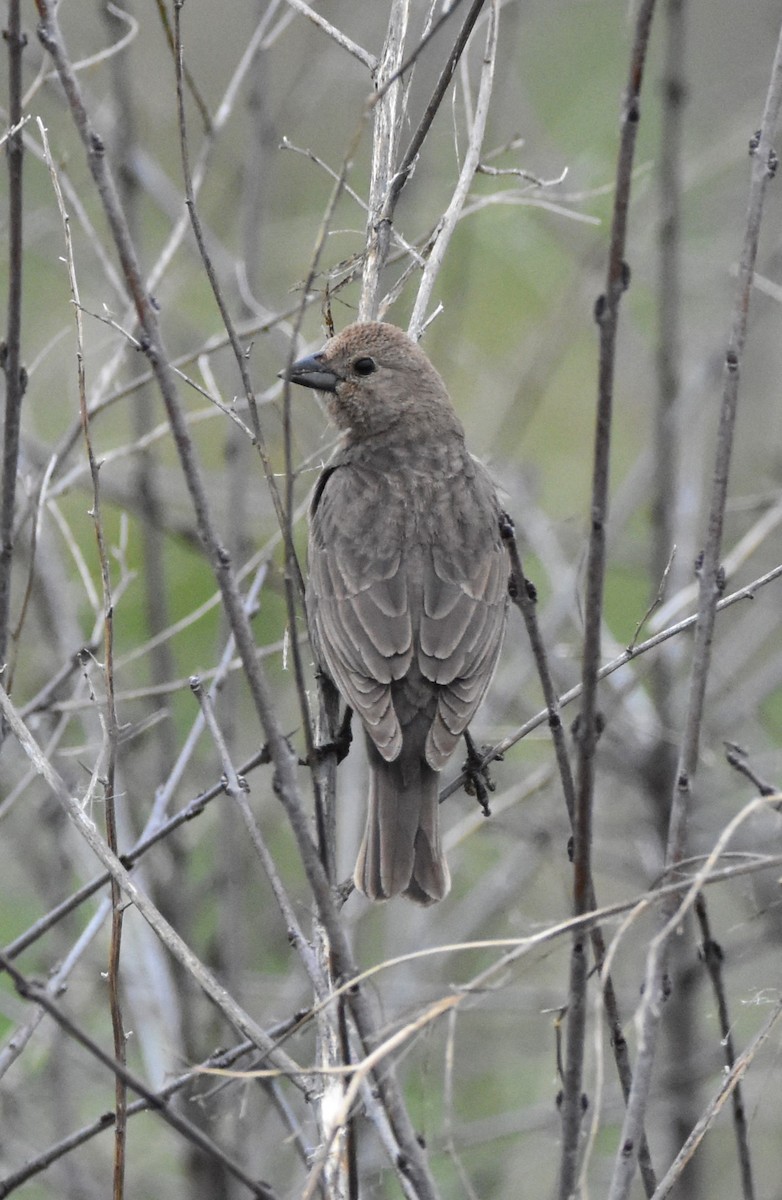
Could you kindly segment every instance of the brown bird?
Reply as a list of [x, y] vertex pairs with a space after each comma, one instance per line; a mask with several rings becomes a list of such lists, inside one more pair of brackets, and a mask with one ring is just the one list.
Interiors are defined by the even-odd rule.
[[315, 655], [349, 707], [359, 715], [365, 729], [370, 765], [368, 816], [354, 876], [356, 886], [370, 898], [381, 901], [401, 892], [422, 905], [444, 898], [451, 883], [441, 844], [438, 815], [438, 776], [485, 695], [499, 656], [506, 621], [508, 562], [499, 527], [501, 508], [489, 473], [466, 449], [464, 432], [441, 378], [421, 349], [400, 329], [385, 323], [353, 324], [329, 340], [321, 352], [292, 364], [289, 381], [323, 392], [330, 416], [342, 432], [341, 446], [322, 472], [311, 502], [307, 610]]

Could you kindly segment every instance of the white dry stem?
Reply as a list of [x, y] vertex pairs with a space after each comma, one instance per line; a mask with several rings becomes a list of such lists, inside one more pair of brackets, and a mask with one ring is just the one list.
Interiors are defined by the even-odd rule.
[[470, 140], [457, 184], [448, 206], [441, 220], [439, 230], [431, 253], [424, 271], [409, 324], [409, 333], [415, 340], [419, 338], [425, 323], [432, 292], [453, 233], [457, 225], [480, 160], [480, 155], [493, 86], [497, 46], [499, 17], [499, 0], [492, 0], [489, 15], [486, 42], [480, 83]]
[[396, 78], [390, 87], [385, 87], [386, 82], [395, 74], [402, 63], [409, 16], [409, 0], [395, 0], [390, 16], [382, 55], [375, 81], [377, 89], [385, 89], [374, 109], [374, 120], [371, 175], [368, 208], [367, 247], [357, 319], [364, 321], [375, 319], [378, 313], [379, 287], [380, 272], [384, 263], [388, 229], [379, 224], [393, 176], [405, 108], [406, 93], [401, 78]]

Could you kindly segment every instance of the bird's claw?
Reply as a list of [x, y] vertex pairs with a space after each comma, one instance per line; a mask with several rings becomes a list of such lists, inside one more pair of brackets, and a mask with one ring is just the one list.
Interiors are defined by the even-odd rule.
[[351, 724], [352, 710], [348, 708], [341, 724], [334, 737], [327, 742], [317, 747], [315, 751], [319, 761], [331, 754], [335, 754], [337, 763], [341, 763], [348, 754], [353, 738]]
[[464, 735], [467, 748], [467, 757], [463, 765], [462, 769], [465, 776], [464, 789], [468, 795], [475, 796], [486, 818], [491, 815], [488, 792], [495, 792], [496, 785], [490, 775], [488, 762], [484, 761], [492, 748], [488, 745], [476, 746], [469, 733], [465, 731]]

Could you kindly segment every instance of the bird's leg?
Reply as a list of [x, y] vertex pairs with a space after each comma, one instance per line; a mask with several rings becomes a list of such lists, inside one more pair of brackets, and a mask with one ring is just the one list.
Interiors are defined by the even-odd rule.
[[333, 746], [337, 755], [337, 763], [341, 762], [348, 754], [353, 739], [351, 723], [352, 721], [353, 711], [351, 707], [346, 706], [341, 723], [333, 742]]
[[489, 773], [488, 763], [484, 763], [484, 759], [491, 747], [487, 746], [477, 747], [468, 730], [465, 730], [463, 734], [467, 750], [467, 758], [464, 763], [462, 769], [466, 777], [464, 787], [467, 794], [476, 796], [485, 817], [491, 815], [488, 792], [493, 792], [496, 786]]
[[[353, 711], [350, 707], [346, 707], [341, 721], [338, 728], [328, 740], [317, 747], [317, 753], [320, 759], [328, 754], [335, 753], [337, 763], [341, 763], [348, 753], [352, 742], [352, 735], [351, 724]], [[335, 715], [328, 720], [329, 734], [334, 728], [335, 720], [339, 704], [339, 694], [331, 681], [326, 675], [322, 673], [320, 681], [324, 696], [326, 711]]]

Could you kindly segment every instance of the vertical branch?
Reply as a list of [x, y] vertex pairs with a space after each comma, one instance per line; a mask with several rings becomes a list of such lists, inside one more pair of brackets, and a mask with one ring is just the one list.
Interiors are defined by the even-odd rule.
[[[782, 32], [781, 28], [774, 59], [760, 129], [751, 142], [752, 167], [745, 232], [740, 259], [732, 322], [726, 351], [724, 385], [720, 413], [706, 542], [699, 571], [699, 599], [683, 733], [672, 797], [667, 850], [667, 867], [675, 871], [686, 851], [686, 823], [692, 800], [692, 780], [697, 764], [706, 685], [709, 671], [715, 614], [724, 583], [720, 563], [723, 524], [732, 447], [738, 404], [738, 386], [746, 335], [749, 304], [766, 187], [775, 172], [777, 160], [771, 142], [782, 102]], [[631, 1093], [624, 1120], [609, 1200], [626, 1200], [634, 1173], [633, 1145], [646, 1109], [660, 1021], [669, 938], [657, 935], [647, 958], [645, 988], [639, 1023], [639, 1046]], [[663, 931], [671, 931], [670, 919], [677, 909], [678, 897], [675, 892], [661, 904]]]
[[[685, 65], [685, 0], [667, 0], [665, 8], [665, 63], [662, 84], [662, 130], [659, 149], [658, 191], [660, 214], [658, 237], [659, 265], [657, 305], [658, 340], [656, 357], [657, 389], [654, 429], [654, 467], [653, 471], [651, 577], [653, 590], [659, 587], [669, 563], [674, 541], [674, 517], [677, 477], [676, 407], [678, 398], [681, 356], [681, 269], [680, 265], [683, 113], [686, 100]], [[665, 656], [660, 656], [655, 664], [653, 679], [656, 701], [664, 703], [668, 695], [668, 681], [660, 667], [665, 665]]]
[[[164, 535], [161, 528], [162, 503], [159, 471], [153, 451], [142, 445], [135, 459], [134, 482], [142, 518], [139, 523], [143, 568], [139, 574], [144, 593], [147, 626], [150, 637], [160, 634], [169, 624], [169, 612], [166, 565], [164, 559]], [[132, 52], [130, 45], [122, 54], [113, 54], [110, 60], [113, 108], [113, 136], [111, 142], [111, 157], [115, 165], [119, 197], [126, 215], [132, 240], [138, 247], [140, 234], [139, 207], [141, 191], [133, 160], [136, 147], [137, 129]], [[149, 387], [140, 387], [132, 408], [134, 437], [141, 443], [154, 425], [153, 393]], [[150, 673], [154, 684], [162, 685], [175, 675], [174, 659], [169, 641], [164, 639], [150, 658]], [[175, 756], [174, 726], [171, 720], [159, 721], [156, 729], [161, 767], [157, 775], [166, 775]], [[114, 32], [121, 21], [108, 4], [101, 14], [109, 29]]]
[[[674, 523], [678, 485], [677, 405], [679, 396], [682, 340], [681, 321], [681, 233], [683, 113], [686, 100], [685, 63], [685, 0], [667, 0], [664, 11], [665, 57], [662, 82], [661, 131], [659, 148], [658, 197], [659, 208], [656, 375], [657, 394], [654, 414], [650, 568], [652, 599], [669, 571], [674, 545]], [[656, 657], [650, 676], [652, 692], [663, 729], [673, 729], [669, 659], [664, 653]], [[668, 787], [667, 773], [658, 770], [663, 786]]]
[[[522, 614], [543, 692], [559, 775], [569, 819], [574, 828], [576, 807], [575, 787], [561, 715], [561, 705], [555, 689], [536, 613], [537, 598], [534, 587], [525, 576], [512, 524], [508, 516], [502, 515], [500, 531], [508, 550], [510, 562], [510, 597]], [[623, 1025], [612, 977], [604, 968], [606, 961], [606, 945], [602, 927], [596, 923], [590, 926], [589, 934], [596, 966], [601, 975], [605, 1011], [618, 1075], [625, 1100], [629, 1094], [632, 1076]], [[562, 1097], [563, 1129], [563, 1158], [573, 1159], [576, 1170], [578, 1166], [578, 1144], [583, 1106], [580, 1090], [574, 1096], [569, 1092], [574, 1071], [570, 1061], [571, 1053], [578, 1065], [583, 1054], [583, 1045], [575, 1047], [569, 1039], [567, 1061]], [[647, 1195], [651, 1196], [655, 1189], [656, 1182], [647, 1141], [644, 1134], [639, 1150], [639, 1162]], [[588, 907], [594, 911], [598, 906], [590, 869]]]
[[[582, 698], [577, 740], [578, 753], [573, 852], [574, 872], [574, 915], [588, 911], [591, 897], [591, 848], [596, 746], [598, 738], [597, 688], [601, 649], [601, 631], [605, 569], [615, 357], [620, 299], [629, 282], [625, 253], [632, 170], [640, 111], [639, 101], [655, 0], [642, 0], [637, 14], [628, 81], [623, 102], [615, 194], [605, 291], [596, 303], [595, 312], [600, 338], [598, 387], [591, 502], [591, 522], [587, 564], [582, 671]], [[559, 1190], [560, 1200], [571, 1196], [576, 1185], [586, 1022], [586, 990], [588, 967], [584, 933], [574, 933], [570, 973], [565, 1090], [563, 1105], [563, 1146]]]
[[[721, 1040], [724, 1051], [726, 1070], [730, 1073], [734, 1070], [736, 1060], [733, 1032], [724, 985], [722, 970], [722, 947], [713, 939], [705, 896], [700, 892], [695, 901], [695, 911], [701, 934], [701, 955], [710, 978], [718, 1012]], [[742, 1187], [742, 1200], [754, 1200], [755, 1194], [751, 1157], [749, 1147], [749, 1130], [743, 1098], [741, 1083], [737, 1082], [732, 1094], [733, 1119]]]
[[[73, 301], [76, 332], [77, 382], [81, 421], [92, 486], [92, 516], [101, 573], [104, 619], [104, 664], [103, 671], [106, 700], [104, 767], [103, 785], [106, 820], [106, 839], [109, 849], [115, 856], [119, 856], [115, 801], [115, 788], [118, 729], [114, 690], [114, 617], [111, 579], [100, 501], [99, 467], [92, 446], [86, 396], [82, 312], [68, 217], [58, 177], [49, 149], [45, 128], [39, 118], [39, 127], [63, 225], [70, 288]], [[109, 954], [108, 986], [115, 1059], [124, 1066], [126, 1062], [125, 1037], [119, 978], [123, 919], [123, 896], [118, 880], [111, 878], [112, 921]], [[124, 1192], [127, 1121], [127, 1083], [118, 1073], [115, 1077], [115, 1100], [113, 1200], [122, 1200]]]
[[[388, 246], [390, 239], [390, 229], [399, 198], [412, 173], [419, 154], [452, 79], [457, 66], [466, 47], [485, 0], [474, 0], [471, 6], [438, 79], [424, 113], [392, 180], [380, 221], [389, 228], [382, 244]], [[439, 28], [439, 22], [432, 26], [426, 39]], [[444, 17], [448, 16], [457, 5], [453, 4]], [[407, 69], [409, 61], [402, 64], [400, 71]], [[383, 96], [379, 92], [376, 102]], [[390, 81], [385, 87], [394, 85]]]
[[22, 58], [27, 39], [21, 30], [20, 0], [10, 0], [8, 11], [8, 28], [3, 32], [8, 49], [9, 124], [11, 128], [6, 147], [8, 170], [8, 230], [9, 252], [8, 309], [5, 342], [0, 351], [6, 386], [2, 471], [0, 490], [0, 668], [7, 662], [8, 648], [12, 561], [14, 552], [13, 529], [22, 406], [27, 380], [21, 360], [21, 334], [23, 267], [23, 143], [21, 123], [22, 117]]
[[256, 445], [264, 470], [268, 487], [281, 527], [285, 527], [283, 508], [273, 471], [269, 461], [255, 403], [255, 396], [247, 366], [247, 356], [239, 341], [232, 318], [222, 293], [206, 242], [197, 208], [191, 170], [185, 110], [185, 80], [183, 50], [181, 36], [181, 11], [185, 0], [174, 0], [174, 52], [179, 139], [187, 208], [196, 242], [239, 372], [244, 394], [250, 413]]
[[[670, 575], [676, 540], [675, 525], [680, 493], [679, 400], [682, 347], [681, 260], [682, 156], [684, 114], [687, 97], [685, 0], [666, 0], [663, 12], [664, 59], [661, 83], [661, 126], [659, 142], [657, 193], [659, 210], [656, 373], [657, 393], [654, 411], [650, 565], [652, 598], [661, 591]], [[670, 1099], [665, 1112], [668, 1144], [667, 1159], [677, 1152], [693, 1125], [698, 1114], [697, 1054], [695, 1032], [699, 1018], [696, 989], [687, 983], [692, 980], [692, 921], [687, 919], [683, 937], [676, 939], [670, 966], [671, 992], [667, 1005], [665, 1066], [670, 1082]], [[660, 729], [646, 756], [644, 773], [663, 856], [670, 815], [670, 790], [676, 763], [675, 736], [678, 697], [674, 689], [674, 657], [665, 650], [654, 658], [648, 681]], [[686, 1184], [693, 1193], [698, 1193], [701, 1158], [695, 1157], [688, 1166]]]
[[685, 827], [692, 776], [696, 770], [706, 685], [709, 669], [716, 606], [724, 588], [724, 580], [720, 562], [723, 526], [739, 393], [740, 372], [746, 336], [748, 314], [766, 185], [776, 172], [777, 158], [771, 143], [782, 100], [782, 31], [772, 69], [771, 80], [759, 132], [751, 139], [752, 169], [746, 228], [739, 265], [737, 290], [732, 323], [725, 356], [725, 372], [706, 540], [699, 568], [699, 598], [687, 711], [672, 803], [668, 845], [668, 867], [676, 866], [684, 855]]
[[357, 318], [362, 321], [376, 320], [379, 302], [380, 274], [388, 253], [391, 225], [389, 220], [383, 218], [383, 212], [392, 179], [404, 114], [403, 95], [403, 82], [398, 72], [402, 59], [409, 17], [409, 0], [393, 0], [385, 41], [374, 80], [379, 97], [374, 107], [374, 122], [371, 173], [368, 206], [367, 247]]

